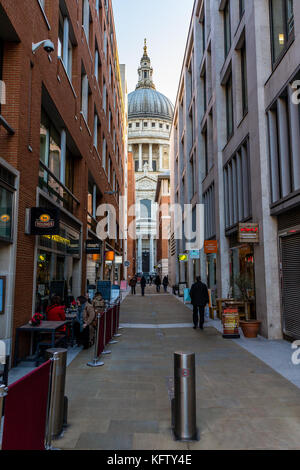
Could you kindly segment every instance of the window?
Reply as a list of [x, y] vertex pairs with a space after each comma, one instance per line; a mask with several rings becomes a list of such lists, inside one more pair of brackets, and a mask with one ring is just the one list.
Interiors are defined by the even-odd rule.
[[227, 139], [229, 140], [233, 133], [233, 104], [232, 83], [232, 76], [231, 74], [226, 84], [226, 111], [227, 131]]
[[270, 0], [271, 33], [272, 52], [272, 56], [273, 64], [277, 62], [277, 61], [285, 50], [289, 42], [293, 35], [294, 27], [293, 0]]
[[61, 11], [59, 13], [59, 22], [58, 45], [58, 56], [62, 61], [65, 67], [65, 69], [70, 79], [71, 79], [72, 75], [72, 64], [73, 46], [70, 39], [70, 23], [68, 17], [63, 15]]
[[135, 172], [138, 172], [139, 170], [139, 161], [137, 160], [135, 160]]
[[246, 41], [241, 49], [241, 69], [242, 89], [242, 99], [243, 117], [248, 111], [248, 93], [247, 72], [247, 66], [246, 47]]
[[206, 72], [204, 72], [203, 77], [203, 102], [204, 114], [207, 108], [207, 87], [206, 76]]
[[245, 0], [239, 0], [239, 4], [240, 18], [241, 19], [244, 14], [245, 10]]
[[148, 123], [146, 122], [144, 122], [144, 127], [148, 127]]
[[1, 185], [0, 188], [0, 239], [4, 239], [8, 240], [8, 241], [12, 239], [12, 228], [13, 204], [13, 200], [14, 192]]
[[98, 148], [98, 133], [99, 123], [99, 119], [97, 113], [95, 113], [94, 118], [94, 146], [97, 150]]
[[83, 71], [82, 76], [82, 86], [81, 105], [81, 111], [86, 121], [87, 123], [88, 121], [88, 107], [89, 89], [88, 78], [85, 72], [86, 71]]
[[5, 87], [3, 81], [2, 83], [3, 69], [3, 42], [0, 37], [0, 115], [1, 113], [1, 103], [4, 103], [5, 101]]
[[163, 124], [161, 123], [159, 124], [159, 128], [163, 129], [161, 128], [163, 128]]
[[129, 123], [129, 127], [131, 130], [132, 126], [132, 123]]
[[106, 159], [107, 149], [106, 140], [103, 136], [102, 153], [102, 166], [105, 171], [106, 171]]
[[231, 48], [231, 29], [230, 10], [230, 0], [228, 0], [224, 9], [224, 36], [225, 56], [225, 60]]
[[136, 128], [139, 128], [140, 127], [140, 123], [136, 123]]
[[152, 128], [155, 128], [156, 127], [156, 123], [152, 123]]
[[82, 25], [85, 32], [87, 42], [89, 45], [89, 33], [90, 21], [90, 17], [89, 0], [83, 0], [82, 7], [83, 11], [82, 20]]
[[146, 219], [151, 220], [151, 208], [152, 204], [151, 200], [145, 199], [140, 201], [140, 218], [142, 219]]
[[106, 88], [106, 84], [104, 80], [103, 84], [103, 88], [102, 101], [102, 106], [105, 113], [106, 115], [107, 108], [106, 101], [107, 93]]
[[152, 162], [152, 168], [153, 172], [156, 172], [157, 170], [157, 162], [158, 161], [154, 160]]

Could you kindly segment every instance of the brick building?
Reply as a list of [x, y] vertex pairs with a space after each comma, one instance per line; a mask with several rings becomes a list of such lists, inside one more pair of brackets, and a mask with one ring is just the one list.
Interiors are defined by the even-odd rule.
[[[110, 250], [122, 256], [121, 228], [118, 222], [118, 199], [123, 194], [124, 138], [126, 129], [123, 97], [111, 0], [33, 0], [15, 3], [8, 0], [0, 0], [0, 78], [1, 82], [0, 141], [0, 335], [11, 346], [15, 328], [27, 322], [35, 310], [44, 310], [52, 292], [61, 293], [65, 298], [87, 292], [87, 284], [93, 284], [99, 279], [120, 280], [123, 268], [105, 264], [105, 251]], [[96, 210], [101, 203], [114, 204], [117, 214], [117, 240], [100, 241], [96, 234], [97, 217]], [[37, 236], [29, 234], [29, 213], [31, 208], [42, 208], [39, 225], [53, 216], [58, 229], [55, 235], [48, 234]], [[38, 48], [36, 44], [45, 40], [51, 41]]]
[[169, 246], [170, 224], [171, 220], [170, 213], [170, 172], [166, 172], [159, 175], [157, 184], [155, 200], [158, 207], [158, 217], [157, 228], [158, 230], [156, 243], [157, 261], [157, 272], [162, 276], [169, 276]]

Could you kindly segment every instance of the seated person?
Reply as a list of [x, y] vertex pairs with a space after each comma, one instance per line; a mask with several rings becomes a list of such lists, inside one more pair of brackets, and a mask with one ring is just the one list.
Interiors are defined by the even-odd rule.
[[[50, 305], [47, 307], [46, 312], [47, 321], [66, 321], [65, 308], [62, 304], [61, 298], [59, 296], [55, 295], [53, 296], [52, 296]], [[66, 331], [66, 327], [64, 326], [58, 331]]]

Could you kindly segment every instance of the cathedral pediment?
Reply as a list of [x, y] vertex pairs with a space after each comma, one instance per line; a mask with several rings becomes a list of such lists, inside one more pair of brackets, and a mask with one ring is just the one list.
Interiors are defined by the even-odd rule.
[[145, 175], [137, 177], [136, 182], [136, 190], [151, 190], [156, 191], [157, 182], [157, 178], [156, 177], [152, 177], [147, 175]]

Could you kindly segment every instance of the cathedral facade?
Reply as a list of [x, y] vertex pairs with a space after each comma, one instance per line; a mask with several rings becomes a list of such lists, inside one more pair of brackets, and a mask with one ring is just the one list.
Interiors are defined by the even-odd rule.
[[144, 52], [138, 71], [138, 83], [135, 91], [128, 95], [128, 139], [129, 151], [132, 155], [135, 173], [136, 215], [136, 268], [138, 273], [150, 273], [156, 271], [157, 263], [157, 254], [156, 241], [158, 236], [157, 219], [157, 204], [155, 200], [158, 179], [159, 175], [169, 172], [169, 142], [174, 110], [172, 103], [167, 97], [157, 91], [153, 81], [153, 70], [147, 50], [146, 39], [145, 41]]

